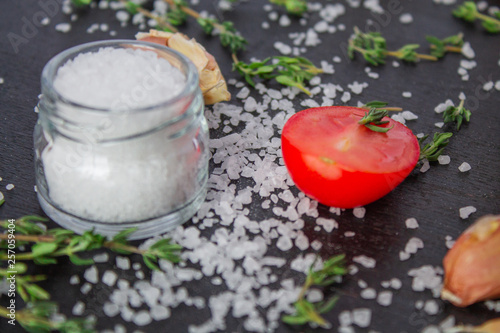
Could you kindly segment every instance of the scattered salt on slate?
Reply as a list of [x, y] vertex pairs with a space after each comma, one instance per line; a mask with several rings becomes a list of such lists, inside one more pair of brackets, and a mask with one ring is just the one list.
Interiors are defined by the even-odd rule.
[[[112, 317], [118, 316], [139, 326], [148, 324], [153, 320], [163, 320], [171, 317], [171, 310], [181, 304], [199, 309], [207, 307], [212, 317], [200, 325], [190, 325], [189, 332], [209, 332], [226, 329], [226, 316], [242, 317], [243, 329], [255, 332], [276, 330], [282, 313], [290, 313], [300, 288], [299, 281], [288, 279], [277, 289], [271, 284], [281, 280], [274, 270], [287, 264], [285, 259], [266, 255], [270, 248], [319, 251], [323, 245], [322, 241], [306, 236], [302, 231], [305, 216], [316, 219], [316, 232], [338, 232], [338, 223], [332, 219], [318, 218], [318, 203], [304, 196], [293, 194], [289, 189], [293, 184], [288, 176], [279, 152], [279, 141], [276, 134], [288, 118], [297, 111], [291, 100], [301, 92], [294, 88], [269, 89], [260, 82], [252, 92], [244, 83], [233, 79], [231, 84], [240, 89], [236, 95], [245, 107], [223, 103], [206, 109], [210, 129], [220, 128], [225, 135], [211, 139], [210, 146], [216, 168], [210, 177], [208, 199], [193, 220], [195, 227], [180, 227], [168, 235], [187, 249], [182, 254], [184, 261], [193, 263], [195, 268], [175, 266], [160, 259], [161, 272], [152, 271], [150, 280], [144, 279], [140, 265], [132, 264], [138, 280], [131, 284], [112, 271], [105, 271], [101, 279], [106, 285], [115, 287], [109, 301], [104, 303], [103, 310], [106, 315]], [[289, 40], [280, 40], [277, 49], [281, 52], [300, 54], [320, 44], [322, 34], [345, 30], [345, 25], [334, 22], [346, 12], [344, 4], [311, 4], [309, 9], [319, 15], [321, 19], [306, 30], [289, 34]], [[314, 96], [304, 104], [313, 106], [349, 103], [353, 94], [362, 94], [371, 87], [365, 82], [354, 82], [345, 86], [324, 82], [319, 77], [309, 82]], [[442, 269], [423, 265], [408, 272], [412, 279], [412, 289], [418, 291], [429, 289], [435, 293], [442, 281]], [[371, 324], [372, 309], [354, 309], [338, 314], [342, 332], [355, 332], [353, 326], [367, 327]], [[277, 228], [281, 222], [273, 218], [262, 221], [251, 221], [246, 205], [252, 204], [254, 194], [266, 198], [262, 203], [263, 209], [273, 209], [278, 203], [285, 205], [274, 211], [276, 216], [290, 221], [286, 227]], [[225, 286], [226, 290], [205, 299], [188, 293], [182, 282], [204, 278], [216, 286]], [[470, 60], [461, 61], [458, 71], [464, 80], [470, 73], [478, 64], [471, 60], [475, 55], [469, 43], [465, 43], [461, 53]], [[288, 263], [294, 271], [305, 273], [314, 260], [314, 253], [300, 254]], [[274, 7], [266, 4], [262, 7], [268, 12], [270, 23], [263, 22], [262, 27], [288, 26], [290, 18], [272, 11]], [[141, 26], [139, 18], [133, 18], [116, 3], [101, 1], [98, 6], [103, 9], [123, 10], [116, 14], [124, 25], [129, 21]], [[321, 69], [334, 75], [335, 69], [331, 63], [342, 63], [342, 57], [333, 54], [330, 61], [321, 61]], [[390, 305], [394, 296], [389, 290], [379, 292], [377, 302], [381, 305]], [[363, 7], [375, 13], [381, 13], [382, 9], [378, 0], [363, 1]], [[356, 256], [353, 261], [367, 268], [375, 267], [375, 260], [365, 256]], [[412, 238], [402, 253], [409, 255], [421, 247], [420, 242]], [[393, 278], [383, 282], [384, 288], [401, 289], [401, 279]], [[251, 181], [249, 189], [240, 189], [230, 182], [243, 177]], [[165, 15], [167, 5], [162, 1], [154, 1], [156, 14]], [[418, 115], [402, 112], [397, 121], [418, 119]], [[376, 291], [363, 284], [361, 295], [372, 297]], [[436, 305], [422, 301], [421, 308], [433, 313]], [[363, 218], [367, 212], [362, 207], [353, 210], [353, 216]], [[408, 229], [418, 228], [418, 222], [408, 219], [405, 223]], [[486, 84], [487, 90], [500, 89], [500, 82]], [[353, 8], [361, 7], [361, 1], [350, 0], [346, 3]], [[375, 79], [380, 76], [369, 68], [365, 72], [369, 78]], [[88, 293], [93, 287], [86, 281], [82, 287], [82, 293]], [[117, 260], [117, 266], [129, 270], [130, 263]], [[443, 112], [452, 100], [436, 107], [436, 112]], [[108, 31], [106, 24], [97, 24], [94, 31]], [[352, 276], [359, 271], [355, 265], [349, 265], [349, 272]], [[320, 300], [321, 292], [314, 291], [308, 297]], [[343, 210], [330, 208], [330, 214], [342, 215]], [[126, 331], [123, 325], [115, 325], [115, 333]], [[206, 239], [200, 231], [209, 229], [212, 236]], [[435, 0], [436, 3], [447, 4], [456, 3], [451, 0]], [[403, 15], [399, 19], [408, 23], [414, 18]], [[247, 127], [240, 133], [233, 132], [235, 126]], [[133, 308], [137, 304], [148, 305], [148, 310]], [[70, 283], [79, 284], [78, 276], [72, 276]], [[92, 269], [85, 277], [93, 281], [94, 274]], [[344, 231], [345, 237], [354, 237], [356, 233]], [[303, 26], [312, 22], [304, 18], [299, 21]], [[395, 59], [391, 64], [396, 68], [401, 65]], [[80, 311], [82, 305], [78, 303], [73, 307]], [[263, 308], [265, 313], [257, 311], [257, 305]], [[406, 91], [403, 96], [409, 98], [412, 94]], [[429, 166], [428, 162], [421, 170], [425, 171]], [[270, 117], [269, 110], [278, 114]], [[242, 243], [243, 251], [237, 249]]]

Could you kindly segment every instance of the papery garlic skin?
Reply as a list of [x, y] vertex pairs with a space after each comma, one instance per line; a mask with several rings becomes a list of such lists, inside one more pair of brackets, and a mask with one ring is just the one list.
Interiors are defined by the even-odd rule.
[[496, 318], [488, 321], [479, 326], [458, 326], [448, 329], [447, 329], [443, 332], [447, 333], [457, 333], [461, 332], [480, 333], [499, 333], [500, 331], [500, 318]]
[[200, 86], [204, 99], [205, 104], [208, 105], [223, 101], [230, 101], [231, 95], [227, 89], [227, 85], [218, 65], [214, 57], [205, 50], [205, 48], [194, 39], [188, 39], [188, 37], [180, 33], [174, 33], [155, 30], [151, 29], [148, 33], [139, 33], [135, 35], [136, 39], [155, 43], [167, 46], [187, 56], [195, 65], [198, 70], [199, 76]]
[[441, 298], [449, 301], [453, 304], [460, 307], [464, 307], [483, 300], [500, 297], [500, 215], [488, 215], [479, 219], [460, 236], [443, 260], [445, 274], [444, 287], [441, 294]]

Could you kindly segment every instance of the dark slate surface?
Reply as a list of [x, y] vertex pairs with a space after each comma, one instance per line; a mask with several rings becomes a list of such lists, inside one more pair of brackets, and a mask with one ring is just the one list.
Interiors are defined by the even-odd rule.
[[[435, 165], [425, 174], [415, 172], [392, 193], [375, 203], [368, 205], [366, 218], [357, 220], [349, 212], [335, 218], [340, 224], [339, 230], [329, 234], [321, 232], [319, 238], [324, 244], [319, 254], [324, 257], [345, 251], [349, 259], [360, 254], [369, 254], [378, 261], [375, 269], [365, 269], [334, 288], [341, 296], [341, 300], [333, 311], [325, 316], [336, 326], [340, 311], [363, 307], [373, 308], [371, 329], [381, 332], [416, 332], [451, 315], [466, 323], [478, 323], [496, 316], [481, 303], [461, 310], [443, 302], [436, 317], [415, 309], [414, 301], [432, 299], [430, 292], [416, 293], [411, 290], [411, 279], [406, 275], [409, 269], [429, 264], [439, 267], [446, 252], [445, 235], [456, 237], [479, 216], [500, 212], [500, 138], [498, 134], [500, 91], [482, 91], [484, 82], [499, 80], [500, 37], [488, 34], [477, 24], [469, 24], [453, 18], [450, 13], [452, 7], [435, 4], [431, 1], [407, 1], [401, 3], [392, 14], [377, 18], [367, 10], [347, 8], [347, 13], [335, 22], [346, 24], [346, 30], [330, 35], [321, 33], [322, 45], [310, 49], [305, 56], [318, 64], [320, 60], [330, 61], [334, 55], [342, 56], [342, 64], [335, 64], [335, 75], [322, 75], [322, 82], [338, 83], [345, 87], [354, 81], [371, 83], [359, 98], [365, 101], [376, 99], [388, 101], [419, 114], [419, 119], [408, 124], [415, 133], [435, 131], [434, 123], [442, 120], [433, 110], [435, 106], [449, 98], [456, 101], [461, 90], [468, 96], [468, 106], [473, 113], [471, 122], [453, 137], [447, 151], [452, 163], [444, 166]], [[108, 33], [87, 34], [86, 29], [93, 23], [108, 23], [117, 33], [116, 38], [132, 38], [138, 29], [133, 26], [120, 28], [113, 11], [81, 10], [69, 34], [54, 31], [54, 24], [69, 21], [69, 17], [61, 14], [59, 6], [49, 26], [27, 31], [27, 24], [43, 9], [37, 0], [9, 1], [0, 1], [0, 76], [6, 80], [0, 87], [0, 178], [0, 190], [5, 194], [6, 202], [0, 210], [0, 218], [13, 218], [28, 214], [42, 214], [34, 192], [32, 132], [37, 116], [33, 111], [40, 89], [39, 77], [44, 64], [60, 51], [81, 43], [110, 38]], [[470, 81], [462, 81], [456, 71], [462, 57], [452, 54], [437, 63], [403, 64], [397, 69], [389, 65], [373, 69], [381, 75], [379, 80], [368, 79], [364, 71], [366, 63], [358, 57], [352, 63], [346, 60], [341, 49], [355, 25], [365, 28], [368, 18], [380, 27], [389, 44], [395, 48], [405, 43], [415, 42], [425, 44], [424, 35], [433, 34], [442, 37], [462, 31], [476, 52], [477, 68], [470, 71]], [[111, 328], [122, 319], [104, 317], [101, 308], [111, 291], [98, 284], [87, 296], [81, 294], [78, 286], [70, 286], [68, 280], [73, 273], [82, 276], [86, 267], [76, 267], [62, 259], [58, 265], [32, 268], [32, 272], [48, 274], [49, 279], [42, 284], [62, 306], [62, 312], [68, 314], [78, 299], [87, 304], [86, 314], [96, 314], [99, 329]], [[280, 40], [289, 43], [288, 32], [305, 31], [295, 18], [291, 27], [281, 28], [274, 22], [271, 30], [262, 30], [259, 25], [266, 15], [261, 6], [267, 1], [252, 1], [239, 4], [234, 11], [223, 14], [224, 18], [235, 22], [237, 27], [249, 40], [248, 51], [241, 54], [242, 60], [278, 54], [272, 43]], [[181, 306], [173, 310], [171, 318], [163, 322], [155, 322], [140, 330], [146, 332], [186, 332], [188, 324], [205, 322], [209, 316], [209, 309], [199, 310]], [[360, 299], [357, 280], [362, 279], [380, 292], [380, 282], [393, 277], [403, 280], [403, 289], [395, 292], [392, 305], [384, 309], [374, 301]], [[204, 37], [192, 21], [180, 30], [199, 40], [217, 59], [227, 79], [239, 77], [231, 69], [230, 57], [215, 38]], [[412, 236], [422, 238], [426, 246], [408, 261], [400, 262], [398, 254]], [[198, 294], [207, 296], [223, 289], [214, 286], [207, 280], [184, 284], [192, 295]], [[227, 318], [228, 332], [243, 332], [242, 319]], [[464, 221], [459, 216], [459, 208], [473, 204], [478, 211]], [[400, 12], [412, 12], [414, 23], [402, 26], [398, 19]], [[414, 216], [421, 224], [418, 230], [407, 230], [403, 221]], [[255, 201], [252, 205], [256, 220], [265, 218], [267, 213]], [[284, 266], [280, 279], [292, 277], [299, 283], [301, 276]], [[1, 319], [0, 332], [22, 332], [18, 325], [14, 328]], [[8, 40], [9, 32], [26, 37], [16, 47]], [[305, 332], [310, 328], [292, 328], [282, 324], [277, 332]], [[110, 254], [110, 264], [98, 264], [101, 273], [114, 267], [114, 255]], [[271, 254], [294, 258], [299, 252], [295, 249], [289, 253], [271, 250]], [[200, 8], [214, 13], [214, 1], [202, 1]], [[469, 162], [473, 170], [461, 174], [457, 168], [464, 161]], [[117, 271], [121, 277], [134, 281], [133, 271]], [[305, 228], [306, 235], [318, 237], [309, 223]], [[294, 102], [298, 111], [305, 95], [299, 95]], [[320, 206], [320, 216], [329, 217], [328, 207]], [[356, 237], [347, 239], [343, 235], [347, 230], [356, 232]], [[413, 96], [410, 100], [401, 96], [402, 91], [411, 91]], [[11, 182], [16, 186], [8, 192], [4, 187]], [[221, 132], [211, 131], [211, 137], [223, 136]], [[317, 14], [312, 14], [311, 21], [317, 21]], [[370, 330], [357, 328], [356, 332], [366, 332]], [[141, 262], [140, 258], [133, 257], [133, 262]], [[135, 329], [126, 323], [129, 332]], [[386, 9], [389, 2], [381, 1]], [[233, 95], [239, 91], [231, 87]]]

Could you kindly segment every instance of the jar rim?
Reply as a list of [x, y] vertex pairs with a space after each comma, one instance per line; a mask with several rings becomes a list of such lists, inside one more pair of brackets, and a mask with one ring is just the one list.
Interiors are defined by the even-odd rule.
[[[191, 95], [195, 89], [199, 89], [199, 77], [197, 69], [190, 59], [181, 53], [173, 49], [166, 46], [150, 42], [136, 40], [120, 39], [111, 39], [91, 42], [77, 45], [63, 51], [52, 57], [44, 67], [42, 71], [41, 79], [42, 91], [45, 86], [57, 100], [77, 108], [84, 108], [88, 111], [93, 112], [107, 112], [125, 114], [137, 113], [157, 109], [161, 107], [173, 104]], [[58, 69], [64, 65], [69, 60], [84, 52], [92, 52], [104, 47], [116, 47], [118, 46], [138, 46], [152, 50], [157, 50], [168, 53], [179, 61], [180, 65], [186, 69], [183, 74], [186, 79], [184, 86], [180, 92], [174, 96], [154, 104], [148, 105], [143, 107], [139, 107], [116, 110], [109, 108], [97, 107], [74, 101], [62, 95], [54, 86], [54, 79], [57, 74]]]

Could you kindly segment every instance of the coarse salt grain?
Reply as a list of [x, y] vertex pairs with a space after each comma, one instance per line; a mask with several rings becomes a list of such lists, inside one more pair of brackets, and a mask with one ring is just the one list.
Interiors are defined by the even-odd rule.
[[418, 221], [414, 218], [410, 218], [405, 221], [406, 228], [407, 227], [409, 229], [417, 229], [419, 226]]
[[460, 172], [466, 172], [472, 169], [471, 168], [471, 167], [469, 163], [465, 162], [463, 162], [458, 168]]
[[69, 23], [60, 23], [56, 25], [55, 28], [56, 31], [64, 33], [68, 33], [71, 29], [71, 24]]
[[12, 184], [7, 184], [5, 188], [7, 188], [5, 189], [9, 191], [13, 189], [14, 189], [15, 186]]
[[356, 218], [360, 218], [361, 219], [365, 217], [366, 212], [366, 208], [362, 207], [357, 207], [353, 209], [353, 214]]
[[359, 255], [361, 256], [356, 256], [352, 258], [353, 262], [357, 263], [365, 267], [366, 268], [374, 268], [376, 265], [376, 260], [372, 258], [368, 257], [364, 255]]
[[477, 209], [473, 206], [467, 206], [460, 208], [459, 211], [460, 216], [462, 219], [466, 219], [473, 213], [477, 211]]
[[440, 165], [445, 165], [449, 164], [451, 160], [450, 156], [446, 155], [441, 155], [438, 157], [438, 161]]
[[404, 13], [400, 15], [399, 20], [402, 24], [409, 24], [413, 22], [413, 16], [409, 13]]

